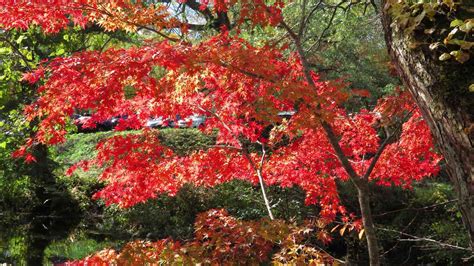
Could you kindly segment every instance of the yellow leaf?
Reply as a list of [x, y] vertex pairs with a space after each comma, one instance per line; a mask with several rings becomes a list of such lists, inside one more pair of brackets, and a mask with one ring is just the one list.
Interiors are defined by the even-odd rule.
[[472, 92], [474, 92], [474, 84], [471, 84], [469, 87], [469, 91]]
[[451, 57], [451, 55], [447, 53], [443, 53], [439, 58], [440, 61], [444, 61], [450, 59]]
[[359, 239], [362, 239], [362, 237], [364, 233], [365, 229], [361, 229], [361, 230], [358, 235]]
[[347, 225], [346, 225], [342, 228], [341, 228], [339, 232], [341, 236], [343, 236], [346, 229], [347, 229]]

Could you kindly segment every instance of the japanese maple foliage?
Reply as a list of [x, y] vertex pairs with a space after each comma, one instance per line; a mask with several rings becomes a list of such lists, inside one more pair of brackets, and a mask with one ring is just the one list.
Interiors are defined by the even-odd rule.
[[[154, 4], [147, 1], [107, 0], [78, 0], [74, 1], [56, 0], [44, 0], [24, 1], [2, 0], [0, 4], [0, 24], [3, 29], [10, 29], [17, 28], [25, 30], [31, 25], [35, 25], [41, 28], [47, 33], [56, 33], [72, 24], [83, 27], [90, 23], [96, 23], [105, 29], [111, 31], [119, 29], [134, 31], [144, 26], [158, 32], [164, 29], [173, 29], [178, 28], [184, 31], [188, 29], [187, 23], [181, 21], [168, 11], [169, 7], [166, 3], [160, 3]], [[277, 25], [281, 18], [281, 10], [284, 1], [277, 1], [269, 6], [262, 0], [246, 0], [242, 1], [232, 0], [205, 0], [197, 4], [200, 10], [210, 12], [209, 7], [215, 12], [225, 12], [240, 1], [241, 11], [237, 21], [241, 23], [248, 20], [254, 24], [265, 25]], [[186, 3], [186, 0], [170, 1], [177, 5]]]
[[[55, 144], [64, 140], [71, 117], [76, 110], [93, 110], [90, 123], [99, 122], [114, 116], [128, 115], [128, 119], [121, 121], [116, 129], [141, 128], [141, 122], [150, 117], [201, 114], [208, 116], [203, 132], [218, 130], [216, 145], [186, 156], [178, 156], [160, 144], [155, 131], [147, 130], [125, 136], [116, 136], [98, 145], [98, 157], [89, 162], [83, 162], [76, 166], [86, 168], [92, 164], [105, 169], [99, 178], [107, 182], [107, 186], [95, 195], [109, 203], [128, 207], [163, 193], [175, 194], [186, 182], [201, 186], [212, 186], [235, 179], [243, 179], [256, 183], [262, 178], [266, 184], [278, 184], [284, 186], [300, 185], [307, 193], [307, 203], [321, 205], [321, 215], [331, 221], [339, 214], [347, 214], [340, 202], [336, 182], [347, 181], [349, 177], [321, 125], [326, 122], [335, 132], [343, 152], [358, 176], [363, 176], [382, 145], [385, 149], [367, 178], [381, 185], [411, 186], [412, 182], [437, 173], [440, 157], [434, 153], [430, 133], [413, 104], [404, 97], [391, 98], [392, 106], [383, 100], [374, 110], [362, 110], [356, 114], [348, 114], [341, 105], [350, 96], [339, 84], [320, 81], [317, 74], [309, 72], [309, 79], [298, 57], [281, 47], [269, 46], [256, 47], [238, 36], [223, 29], [221, 33], [197, 44], [184, 42], [148, 41], [139, 47], [80, 52], [65, 58], [57, 58], [45, 63], [35, 72], [24, 76], [30, 82], [45, 81], [39, 88], [40, 98], [25, 110], [28, 118], [40, 120], [37, 135], [26, 144], [33, 145], [37, 142]], [[40, 0], [19, 6], [11, 3], [4, 6], [0, 21], [3, 26], [23, 28], [28, 24], [37, 24], [48, 32], [54, 32], [67, 25], [68, 18], [83, 26], [86, 21], [97, 23], [109, 31], [118, 28], [130, 30], [141, 23], [154, 25], [156, 29], [181, 27], [180, 22], [169, 17], [159, 5], [150, 8], [140, 4], [134, 5], [127, 1], [80, 1], [69, 4], [58, 1], [46, 6]], [[239, 16], [255, 23], [275, 25], [280, 19], [281, 1], [269, 7], [262, 1], [240, 1], [243, 7]], [[207, 7], [208, 1], [201, 1], [202, 10], [211, 6], [217, 12], [226, 10], [238, 1], [215, 1]], [[390, 138], [384, 128], [396, 123], [404, 123], [401, 132]], [[295, 115], [288, 121], [278, 118], [277, 112], [297, 109]], [[29, 21], [18, 15], [27, 10], [34, 11]], [[28, 145], [18, 151], [17, 155], [28, 155]], [[257, 143], [261, 150], [248, 149], [249, 143]], [[56, 23], [48, 27], [45, 16]], [[140, 17], [141, 9], [152, 11]], [[265, 133], [269, 128], [273, 128], [269, 139]], [[129, 88], [133, 88], [133, 96], [126, 95]], [[283, 138], [289, 138], [289, 143], [284, 144]], [[16, 22], [18, 16], [24, 25]]]
[[[323, 207], [322, 215], [333, 219], [338, 212], [345, 213], [344, 208], [339, 205], [336, 180], [348, 181], [349, 177], [339, 160], [321, 128], [303, 130], [293, 143], [276, 151], [265, 166], [266, 180], [288, 186], [297, 184], [307, 191], [307, 204], [319, 203]], [[400, 136], [386, 147], [368, 179], [380, 185], [410, 187], [414, 181], [418, 181], [428, 176], [436, 175], [439, 170], [438, 163], [442, 158], [433, 151], [433, 142], [426, 124], [422, 120], [418, 110], [411, 104], [413, 114], [404, 124]], [[380, 113], [364, 111], [354, 115], [344, 115], [335, 117], [332, 126], [340, 135], [340, 144], [346, 156], [350, 159], [350, 163], [359, 176], [363, 176], [374, 158], [374, 155], [380, 147], [381, 140], [376, 130], [381, 124]]]

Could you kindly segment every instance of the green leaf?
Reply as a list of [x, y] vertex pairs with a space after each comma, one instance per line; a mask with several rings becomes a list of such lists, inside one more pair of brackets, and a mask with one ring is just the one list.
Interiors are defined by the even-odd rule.
[[7, 145], [7, 142], [1, 142], [0, 144], [0, 148], [5, 149], [6, 149]]
[[445, 4], [452, 9], [454, 8], [455, 4], [454, 0], [443, 0], [444, 5]]
[[444, 39], [444, 43], [446, 44], [450, 43], [449, 42], [454, 36], [458, 31], [459, 29], [457, 28], [453, 28], [455, 29], [451, 30], [447, 37]]
[[59, 56], [64, 54], [65, 53], [65, 49], [63, 48], [58, 48], [57, 50], [52, 52], [50, 55], [51, 56]]
[[452, 40], [448, 43], [452, 44], [456, 44], [459, 45], [461, 49], [466, 50], [470, 50], [473, 46], [474, 48], [474, 42], [471, 42], [462, 40], [454, 39], [456, 40]]
[[469, 60], [470, 56], [469, 53], [467, 53], [461, 50], [456, 50], [458, 51], [453, 51], [449, 54], [452, 56], [454, 56], [457, 61], [461, 63], [464, 63]]
[[456, 27], [464, 23], [462, 20], [456, 19], [452, 21], [451, 20], [450, 27]]
[[17, 44], [21, 44], [22, 41], [27, 38], [25, 35], [21, 35], [16, 41]]
[[0, 47], [0, 54], [7, 54], [11, 53], [11, 48], [7, 47]]
[[425, 11], [427, 16], [431, 21], [434, 18], [437, 12], [436, 13], [436, 8], [439, 6], [436, 4], [429, 3], [425, 3], [424, 5], [423, 3], [423, 8]]
[[467, 23], [462, 24], [459, 28], [462, 31], [466, 33], [469, 33], [472, 27], [472, 25]]
[[472, 30], [473, 27], [474, 29], [474, 19], [469, 19], [467, 23], [465, 24], [468, 31]]

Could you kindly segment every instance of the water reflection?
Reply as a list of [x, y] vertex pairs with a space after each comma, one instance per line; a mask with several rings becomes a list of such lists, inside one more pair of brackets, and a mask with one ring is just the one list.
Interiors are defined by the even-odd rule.
[[67, 237], [71, 230], [76, 227], [80, 220], [82, 215], [78, 203], [70, 194], [66, 187], [58, 183], [53, 171], [54, 163], [48, 159], [48, 149], [44, 146], [38, 144], [33, 154], [38, 162], [28, 166], [25, 173], [29, 178], [29, 198], [23, 203], [10, 198], [2, 198], [0, 241], [0, 247], [2, 251], [0, 255], [0, 262], [3, 262], [14, 265], [43, 265], [44, 250], [53, 241]]

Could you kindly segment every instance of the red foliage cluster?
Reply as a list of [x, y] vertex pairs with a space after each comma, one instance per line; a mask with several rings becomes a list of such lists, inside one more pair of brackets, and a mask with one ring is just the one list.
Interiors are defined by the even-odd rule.
[[69, 26], [71, 20], [77, 25], [83, 26], [87, 23], [87, 19], [83, 16], [83, 12], [80, 7], [89, 1], [65, 1], [67, 0], [28, 1], [2, 0], [0, 3], [0, 24], [3, 29], [9, 29], [16, 28], [24, 30], [28, 29], [31, 24], [36, 25], [42, 28], [47, 33], [55, 33]]
[[[333, 220], [338, 213], [346, 214], [345, 208], [340, 203], [335, 180], [347, 181], [348, 177], [321, 127], [321, 120], [327, 121], [340, 137], [339, 144], [359, 176], [363, 175], [381, 144], [381, 136], [389, 134], [383, 130], [397, 121], [402, 124], [409, 117], [402, 130], [387, 146], [369, 178], [382, 185], [410, 186], [412, 182], [436, 173], [439, 156], [434, 153], [430, 133], [413, 104], [403, 97], [382, 102], [373, 111], [363, 110], [356, 114], [348, 114], [340, 105], [349, 95], [336, 85], [318, 81], [318, 75], [311, 73], [317, 87], [314, 91], [303, 79], [300, 62], [293, 57], [286, 58], [279, 49], [268, 47], [254, 47], [247, 42], [226, 32], [194, 46], [189, 44], [171, 45], [167, 42], [150, 43], [140, 48], [112, 49], [102, 52], [83, 52], [67, 58], [57, 58], [44, 66], [48, 79], [40, 88], [41, 98], [26, 109], [30, 119], [41, 118], [36, 141], [54, 145], [64, 139], [69, 118], [76, 109], [95, 110], [91, 120], [98, 122], [112, 116], [128, 114], [127, 125], [119, 125], [119, 128], [140, 128], [139, 121], [158, 115], [173, 116], [178, 113], [185, 116], [201, 112], [209, 117], [203, 129], [206, 133], [218, 128], [217, 146], [180, 158], [161, 146], [155, 133], [147, 131], [138, 134], [113, 137], [98, 146], [98, 157], [90, 162], [105, 168], [100, 178], [108, 183], [107, 187], [96, 195], [110, 204], [114, 203], [128, 207], [162, 193], [175, 194], [185, 182], [203, 186], [211, 186], [234, 179], [242, 179], [257, 183], [256, 168], [260, 168], [266, 184], [298, 185], [307, 191], [307, 203], [321, 205], [321, 216]], [[272, 152], [262, 160], [259, 152], [246, 152], [241, 139], [264, 144]], [[276, 114], [280, 111], [290, 109], [299, 104], [298, 112], [289, 121], [282, 121]], [[272, 139], [264, 137], [264, 130], [279, 124], [280, 134]], [[135, 97], [126, 97], [126, 86], [135, 88]], [[284, 135], [289, 137], [289, 145], [278, 145]], [[155, 74], [156, 66], [166, 70], [160, 77]], [[397, 113], [391, 112], [389, 103], [396, 104]]]
[[[91, 163], [105, 168], [100, 178], [108, 183], [107, 187], [95, 195], [110, 204], [115, 203], [127, 207], [164, 193], [175, 194], [185, 182], [203, 186], [211, 186], [238, 178], [257, 183], [259, 173], [267, 184], [279, 184], [283, 186], [300, 185], [307, 193], [307, 204], [320, 204], [322, 216], [330, 220], [346, 212], [339, 199], [335, 180], [347, 181], [348, 176], [321, 126], [321, 122], [328, 123], [334, 131], [344, 154], [358, 175], [363, 176], [386, 138], [386, 148], [368, 179], [383, 185], [411, 186], [412, 182], [436, 173], [440, 157], [434, 153], [430, 134], [418, 111], [406, 97], [398, 97], [383, 101], [373, 110], [362, 110], [356, 114], [349, 114], [341, 105], [350, 95], [336, 83], [321, 82], [315, 73], [304, 74], [298, 58], [280, 47], [256, 47], [236, 35], [224, 32], [197, 44], [148, 41], [141, 47], [80, 52], [66, 58], [57, 58], [45, 63], [38, 71], [25, 75], [24, 80], [34, 83], [45, 76], [46, 80], [39, 88], [40, 98], [25, 110], [29, 119], [41, 119], [36, 137], [28, 141], [27, 146], [37, 143], [54, 144], [63, 141], [72, 114], [77, 110], [94, 110], [90, 123], [99, 122], [113, 116], [128, 115], [128, 119], [121, 122], [117, 129], [140, 128], [140, 121], [153, 116], [187, 116], [198, 112], [209, 117], [203, 130], [207, 132], [218, 129], [216, 146], [182, 157], [176, 156], [169, 150], [161, 146], [155, 133], [148, 131], [126, 136], [116, 136], [100, 144], [97, 159], [78, 165], [85, 168]], [[32, 23], [42, 27], [48, 32], [54, 32], [65, 26], [70, 18], [83, 25], [85, 20], [95, 22], [110, 30], [118, 28], [129, 29], [138, 23], [148, 23], [152, 20], [156, 28], [176, 27], [177, 20], [172, 20], [160, 6], [145, 7], [132, 1], [99, 1], [77, 1], [69, 4], [62, 1], [33, 1], [19, 5], [9, 1], [0, 10], [0, 24], [7, 28], [15, 27], [23, 28]], [[257, 23], [277, 24], [282, 2], [277, 0], [272, 6], [266, 6], [264, 1], [246, 1], [239, 1], [242, 6], [241, 17]], [[217, 12], [226, 10], [237, 1], [201, 1], [203, 9], [209, 4]], [[293, 109], [298, 111], [289, 121], [282, 121], [276, 113]], [[268, 155], [263, 157], [260, 152], [247, 149], [248, 142], [263, 145]], [[23, 147], [15, 155], [27, 155], [28, 147]], [[266, 138], [265, 130], [272, 127], [271, 138]], [[133, 88], [133, 96], [126, 95], [127, 88]], [[399, 123], [404, 123], [401, 131], [394, 130]], [[139, 16], [142, 9], [149, 13]], [[31, 17], [25, 17], [31, 10]], [[314, 81], [314, 87], [307, 81]]]
[[[113, 0], [104, 1], [100, 0], [78, 0], [74, 1], [58, 0], [44, 0], [24, 1], [2, 0], [0, 4], [0, 22], [1, 28], [6, 29], [16, 28], [25, 30], [31, 25], [35, 25], [43, 29], [47, 33], [56, 33], [72, 24], [84, 27], [89, 23], [96, 23], [108, 30], [124, 29], [130, 31], [134, 31], [141, 25], [153, 25], [158, 32], [163, 29], [176, 28], [186, 29], [186, 24], [180, 21], [167, 11], [168, 7], [164, 3], [152, 4], [147, 1]], [[200, 1], [200, 9], [205, 10], [210, 8], [215, 12], [225, 12], [233, 5], [240, 3], [242, 9], [238, 19], [239, 23], [250, 20], [253, 24], [266, 25], [277, 25], [281, 18], [281, 10], [284, 1], [279, 0], [269, 6], [262, 0], [247, 0], [243, 1], [231, 0]], [[177, 3], [185, 3], [187, 0], [178, 0]]]

